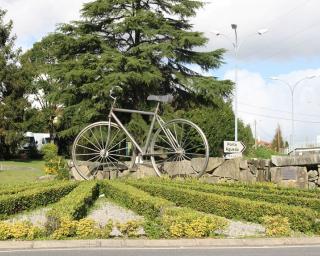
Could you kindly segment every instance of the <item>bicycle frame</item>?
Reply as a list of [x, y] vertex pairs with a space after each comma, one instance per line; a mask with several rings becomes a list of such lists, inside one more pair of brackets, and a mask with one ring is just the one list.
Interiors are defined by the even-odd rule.
[[[165, 122], [158, 114], [159, 109], [160, 105], [160, 102], [158, 102], [156, 108], [154, 112], [135, 110], [116, 108], [114, 107], [116, 100], [116, 98], [115, 98], [110, 110], [108, 117], [109, 119], [109, 125], [110, 127], [111, 123], [112, 118], [116, 123], [125, 133], [127, 135], [138, 151], [142, 156], [152, 156], [156, 154], [148, 153], [149, 145], [150, 147], [151, 138], [156, 121], [157, 122], [166, 135], [172, 147], [176, 150], [180, 147], [178, 142], [173, 135], [170, 130], [164, 128]], [[115, 113], [115, 112], [132, 113], [137, 113], [142, 115], [146, 115], [153, 116], [152, 120], [144, 147], [143, 148], [138, 144], [134, 138], [118, 118]], [[108, 142], [110, 138], [110, 134], [108, 134], [107, 142]]]

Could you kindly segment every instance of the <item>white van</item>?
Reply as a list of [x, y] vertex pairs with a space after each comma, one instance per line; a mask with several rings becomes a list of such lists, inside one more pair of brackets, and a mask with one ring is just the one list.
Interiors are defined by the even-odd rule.
[[25, 139], [22, 146], [24, 149], [28, 149], [32, 147], [36, 147], [38, 151], [40, 151], [43, 145], [50, 143], [50, 134], [48, 133], [40, 133], [26, 132], [24, 135]]

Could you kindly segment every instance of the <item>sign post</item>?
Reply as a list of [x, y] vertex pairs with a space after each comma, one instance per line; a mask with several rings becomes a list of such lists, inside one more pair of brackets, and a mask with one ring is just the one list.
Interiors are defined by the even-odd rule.
[[235, 158], [242, 157], [242, 153], [246, 148], [246, 147], [242, 142], [238, 141], [224, 141], [224, 150], [225, 158], [227, 159], [231, 159]]

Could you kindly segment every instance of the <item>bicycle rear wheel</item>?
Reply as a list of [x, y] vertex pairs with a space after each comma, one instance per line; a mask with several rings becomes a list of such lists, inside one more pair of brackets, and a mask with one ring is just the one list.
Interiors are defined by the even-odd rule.
[[99, 172], [116, 172], [128, 170], [133, 167], [135, 158], [134, 149], [132, 143], [120, 127], [116, 124], [111, 122], [104, 121], [91, 124], [84, 128], [78, 135], [73, 143], [72, 154], [72, 158], [75, 169], [83, 179], [87, 180], [95, 178]]
[[178, 119], [167, 122], [162, 128], [160, 127], [154, 135], [151, 144], [151, 161], [158, 176], [167, 175], [172, 177], [179, 176], [189, 176], [198, 177], [202, 176], [205, 171], [206, 170], [209, 158], [209, 148], [207, 140], [202, 130], [195, 124], [187, 120], [181, 119]]

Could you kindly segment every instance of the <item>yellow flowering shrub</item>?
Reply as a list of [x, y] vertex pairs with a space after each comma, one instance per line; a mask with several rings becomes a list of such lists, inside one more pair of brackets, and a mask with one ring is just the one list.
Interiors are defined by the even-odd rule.
[[267, 216], [263, 217], [263, 223], [266, 229], [266, 235], [271, 237], [280, 236], [289, 236], [291, 232], [290, 225], [288, 218], [278, 215], [276, 216]]
[[228, 223], [226, 219], [216, 216], [195, 211], [191, 209], [181, 208], [168, 208], [165, 212], [162, 218], [164, 226], [168, 230], [171, 237], [182, 238], [180, 237], [195, 238], [206, 237], [214, 235], [214, 231], [225, 229]]
[[86, 218], [77, 221], [76, 226], [76, 236], [80, 238], [93, 238], [98, 234], [98, 230], [96, 226], [96, 222], [94, 220]]
[[44, 230], [39, 227], [33, 225], [29, 222], [24, 221], [21, 221], [13, 223], [0, 222], [0, 240], [17, 239], [23, 239], [32, 240], [40, 237], [44, 234]]
[[138, 235], [138, 229], [143, 225], [143, 221], [131, 220], [125, 223], [119, 224], [118, 222], [117, 227], [122, 234], [123, 235], [129, 237], [137, 237]]
[[53, 232], [52, 237], [52, 238], [57, 239], [62, 239], [68, 237], [74, 237], [76, 233], [77, 225], [77, 221], [73, 220], [69, 218], [64, 217], [60, 219], [60, 224], [58, 228]]

